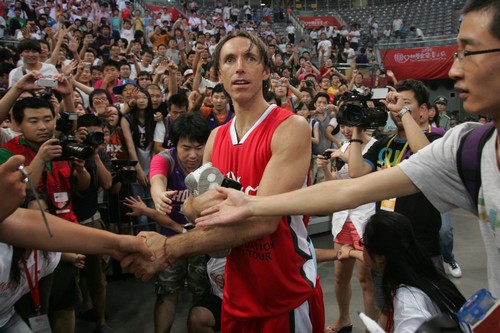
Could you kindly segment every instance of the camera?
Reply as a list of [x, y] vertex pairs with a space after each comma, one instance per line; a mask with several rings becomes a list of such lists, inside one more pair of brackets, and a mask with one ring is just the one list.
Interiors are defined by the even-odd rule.
[[[59, 161], [68, 160], [72, 158], [78, 158], [84, 160], [92, 156], [94, 149], [89, 145], [81, 144], [77, 143], [75, 137], [69, 134], [73, 128], [73, 122], [76, 120], [77, 116], [76, 114], [66, 112], [62, 112], [56, 122], [56, 130], [62, 133], [58, 136], [59, 142], [55, 144], [59, 144], [62, 148], [62, 155], [53, 161]], [[103, 134], [102, 136], [103, 140], [104, 138]]]
[[126, 184], [131, 184], [136, 182], [137, 176], [136, 166], [139, 161], [127, 160], [112, 160], [112, 169], [114, 176], [114, 182], [120, 182]]
[[330, 159], [331, 157], [332, 152], [330, 151], [327, 151], [323, 152], [322, 156], [326, 159]]
[[341, 104], [337, 116], [338, 123], [346, 125], [365, 128], [372, 128], [385, 126], [388, 118], [388, 114], [383, 104], [377, 101], [372, 101], [376, 107], [367, 107], [367, 101], [371, 100], [372, 93], [362, 94], [356, 91], [350, 91], [344, 93], [341, 99]]
[[48, 78], [41, 78], [35, 81], [35, 85], [40, 87], [53, 88], [58, 86], [58, 82], [56, 79]]

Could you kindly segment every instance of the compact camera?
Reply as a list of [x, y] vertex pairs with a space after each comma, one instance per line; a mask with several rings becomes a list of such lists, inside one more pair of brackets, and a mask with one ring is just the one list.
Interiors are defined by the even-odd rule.
[[58, 86], [58, 82], [56, 79], [48, 78], [41, 78], [37, 80], [36, 79], [35, 84], [36, 86], [48, 88], [53, 88]]

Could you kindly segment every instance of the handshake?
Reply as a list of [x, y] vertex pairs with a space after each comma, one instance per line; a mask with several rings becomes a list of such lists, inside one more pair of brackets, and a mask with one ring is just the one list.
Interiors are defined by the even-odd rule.
[[[190, 220], [195, 220], [199, 212], [204, 210], [209, 207], [215, 207], [223, 202], [226, 198], [222, 191], [226, 188], [230, 188], [235, 189], [238, 194], [241, 189], [242, 185], [233, 180], [224, 177], [220, 170], [208, 163], [188, 175], [185, 179], [185, 185], [191, 196], [190, 203], [184, 207], [184, 215]], [[171, 260], [178, 257], [192, 255], [192, 253], [186, 253], [182, 250], [183, 246], [169, 246], [170, 241], [190, 243], [194, 241], [190, 238], [179, 238], [175, 236], [172, 238], [168, 238], [155, 232], [142, 232], [137, 236], [141, 238], [145, 245], [149, 248], [153, 255], [150, 259], [138, 254], [132, 254], [125, 257], [121, 260], [121, 265], [142, 280], [147, 280], [171, 264]], [[159, 214], [164, 215], [172, 211], [172, 196], [177, 192], [173, 191], [165, 191], [159, 196], [159, 200], [154, 200]], [[147, 209], [145, 204], [132, 198], [127, 198], [127, 205], [133, 209], [134, 213], [128, 215], [139, 215]], [[230, 250], [223, 250], [221, 251], [209, 253], [210, 256], [219, 258], [227, 256]], [[137, 208], [139, 206], [143, 207], [141, 209]], [[190, 206], [195, 206], [193, 210]], [[207, 248], [207, 253], [211, 250]], [[173, 248], [175, 253], [171, 252]]]

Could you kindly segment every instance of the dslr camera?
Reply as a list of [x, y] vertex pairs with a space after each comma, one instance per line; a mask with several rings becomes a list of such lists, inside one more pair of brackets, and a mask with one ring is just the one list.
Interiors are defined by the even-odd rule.
[[56, 131], [60, 132], [58, 145], [62, 146], [62, 156], [53, 160], [68, 160], [74, 158], [76, 158], [84, 160], [92, 156], [95, 147], [96, 147], [104, 142], [104, 134], [99, 132], [89, 132], [83, 144], [77, 143], [77, 142], [74, 136], [70, 135], [73, 129], [73, 123], [78, 118], [76, 114], [66, 112], [62, 112], [59, 119], [56, 122]]
[[[337, 115], [337, 119], [340, 124], [344, 124], [348, 126], [352, 126], [366, 128], [373, 128], [385, 126], [388, 118], [388, 114], [383, 104], [376, 100], [371, 99], [372, 95], [371, 92], [369, 92], [362, 94], [357, 91], [348, 91], [343, 94], [340, 103], [340, 107]], [[368, 100], [372, 103], [373, 107], [368, 107]]]

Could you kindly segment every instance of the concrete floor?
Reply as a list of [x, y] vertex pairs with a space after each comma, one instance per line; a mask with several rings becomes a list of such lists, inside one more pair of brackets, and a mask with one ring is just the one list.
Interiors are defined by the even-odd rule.
[[[153, 316], [154, 298], [154, 286], [152, 282], [144, 283], [130, 276], [125, 276], [119, 279], [112, 279], [108, 285], [108, 301], [107, 308], [108, 324], [118, 333], [154, 332]], [[469, 214], [462, 211], [454, 211], [452, 215], [455, 239], [455, 256], [461, 267], [463, 272], [462, 278], [458, 279], [451, 278], [467, 299], [476, 291], [487, 286], [486, 269], [486, 261], [484, 248], [476, 218]], [[335, 321], [338, 314], [333, 288], [334, 274], [332, 263], [321, 263], [318, 267], [321, 278], [326, 312], [326, 325]], [[360, 287], [355, 276], [352, 280], [352, 288], [353, 292], [350, 311], [355, 333], [365, 332], [364, 327], [357, 315], [357, 311], [363, 310], [363, 305]], [[188, 292], [183, 292], [180, 298], [176, 319], [172, 331], [174, 333], [182, 333], [187, 332], [185, 323], [187, 314], [190, 307], [190, 298]], [[332, 247], [331, 233], [322, 233], [312, 236], [316, 248], [328, 248]], [[93, 332], [93, 324], [77, 319], [77, 333]]]

